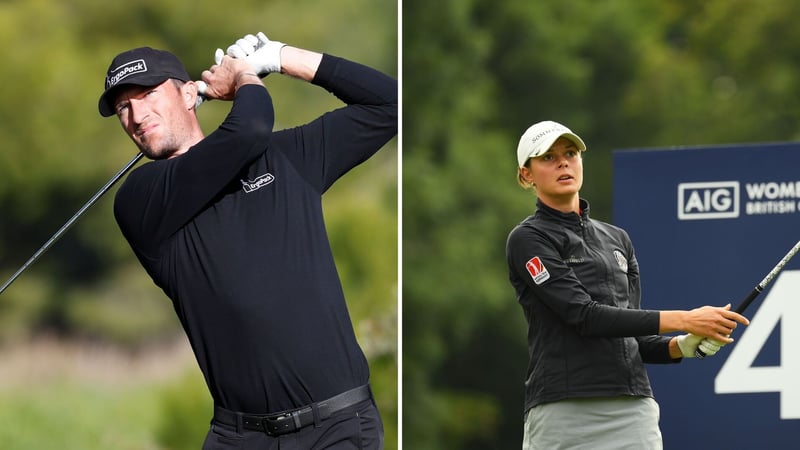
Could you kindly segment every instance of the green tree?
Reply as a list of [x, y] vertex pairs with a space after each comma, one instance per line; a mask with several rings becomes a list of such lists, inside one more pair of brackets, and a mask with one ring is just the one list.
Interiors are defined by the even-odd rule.
[[[98, 0], [14, 0], [0, 3], [0, 41], [5, 69], [0, 87], [0, 137], [4, 145], [0, 157], [0, 278], [4, 281], [137, 152], [114, 119], [101, 118], [96, 109], [108, 63], [119, 51], [144, 45], [168, 49], [180, 56], [194, 78], [212, 63], [214, 50], [249, 32], [263, 31], [275, 40], [352, 59], [396, 76], [398, 70], [397, 1], [342, 0], [334, 4], [311, 0], [265, 2], [245, 0], [224, 4], [207, 0], [139, 0], [131, 2], [106, 2]], [[170, 302], [142, 270], [113, 221], [113, 188], [55, 245], [0, 296], [0, 350], [45, 334], [116, 345], [130, 352], [142, 352], [181, 333]], [[371, 362], [373, 383], [387, 430], [387, 448], [393, 448], [397, 426], [397, 276], [398, 156], [396, 140], [333, 187], [323, 198], [333, 248], [358, 337]], [[309, 122], [323, 112], [342, 106], [341, 102], [324, 90], [274, 74], [264, 80], [275, 102], [277, 130]], [[231, 105], [221, 102], [207, 102], [198, 112], [203, 128], [209, 133], [221, 122]], [[75, 429], [106, 426], [88, 423]], [[75, 435], [76, 448], [83, 448], [81, 438]], [[46, 440], [33, 448], [50, 448]]]
[[524, 320], [508, 281], [504, 246], [510, 228], [534, 211], [534, 197], [516, 186], [514, 154], [520, 134], [531, 124], [548, 118], [571, 126], [586, 142], [584, 196], [590, 200], [594, 218], [612, 220], [611, 153], [622, 148], [797, 140], [798, 102], [796, 91], [800, 46], [793, 20], [800, 5], [788, 0], [707, 2], [618, 0], [614, 1], [568, 0], [519, 1], [449, 0], [434, 3], [406, 0], [403, 4], [403, 443], [414, 449], [518, 449], [522, 434], [523, 383], [527, 358]]

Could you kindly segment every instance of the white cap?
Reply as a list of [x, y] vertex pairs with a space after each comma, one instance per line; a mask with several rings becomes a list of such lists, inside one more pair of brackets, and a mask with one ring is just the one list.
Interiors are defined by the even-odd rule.
[[528, 128], [522, 136], [518, 145], [517, 154], [519, 167], [523, 167], [529, 158], [541, 156], [550, 149], [553, 144], [558, 138], [563, 136], [569, 139], [577, 146], [580, 151], [585, 151], [586, 147], [582, 139], [565, 126], [553, 121], [543, 121], [535, 124]]

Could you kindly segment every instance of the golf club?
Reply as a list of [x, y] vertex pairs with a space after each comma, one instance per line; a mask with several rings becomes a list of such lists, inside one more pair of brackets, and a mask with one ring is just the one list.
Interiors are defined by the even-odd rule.
[[117, 173], [93, 196], [49, 239], [34, 253], [32, 257], [15, 272], [0, 288], [0, 294], [21, 275], [21, 273], [25, 270], [37, 260], [56, 242], [60, 239], [65, 232], [69, 230], [80, 217], [103, 195], [126, 173], [142, 158], [143, 154], [139, 153], [130, 161]]
[[[742, 301], [734, 311], [741, 315], [752, 302], [766, 287], [800, 249], [800, 241], [798, 241], [789, 251], [764, 278]], [[702, 358], [706, 356], [698, 347], [695, 352], [695, 356], [698, 358]]]
[[[143, 153], [139, 153], [131, 160], [117, 173], [93, 196], [49, 239], [32, 255], [30, 259], [17, 270], [0, 288], [0, 295], [31, 265], [36, 261], [71, 228], [78, 219], [123, 176], [143, 157]], [[197, 80], [199, 93], [195, 107], [199, 107], [207, 98], [203, 95], [207, 87], [205, 83]]]

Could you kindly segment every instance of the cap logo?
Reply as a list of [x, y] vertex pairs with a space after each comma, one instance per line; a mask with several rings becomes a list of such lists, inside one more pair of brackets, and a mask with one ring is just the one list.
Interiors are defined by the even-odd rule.
[[548, 271], [538, 256], [536, 256], [528, 261], [525, 266], [527, 270], [531, 276], [535, 284], [539, 285], [545, 281], [549, 279], [550, 275]]
[[124, 64], [112, 70], [106, 80], [106, 90], [114, 86], [126, 78], [134, 74], [147, 72], [147, 66], [144, 59], [139, 59]]
[[562, 131], [560, 127], [551, 127], [550, 129], [544, 130], [537, 134], [531, 137], [530, 141], [533, 146], [536, 147], [536, 142], [540, 139], [554, 132], [558, 132]]

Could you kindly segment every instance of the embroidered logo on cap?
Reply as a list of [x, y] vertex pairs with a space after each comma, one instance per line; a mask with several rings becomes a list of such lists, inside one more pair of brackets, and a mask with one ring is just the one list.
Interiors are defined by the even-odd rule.
[[528, 261], [526, 264], [526, 269], [530, 274], [536, 284], [539, 285], [545, 281], [549, 279], [550, 275], [548, 271], [538, 256], [536, 256]]
[[556, 125], [542, 131], [535, 135], [530, 138], [530, 142], [533, 148], [535, 148], [539, 145], [538, 141], [543, 138], [547, 137], [553, 133], [562, 133], [562, 134], [566, 131], [563, 126]]
[[108, 75], [106, 82], [106, 89], [114, 86], [127, 77], [137, 73], [147, 72], [147, 66], [144, 59], [138, 59], [122, 65], [112, 70], [113, 75]]

